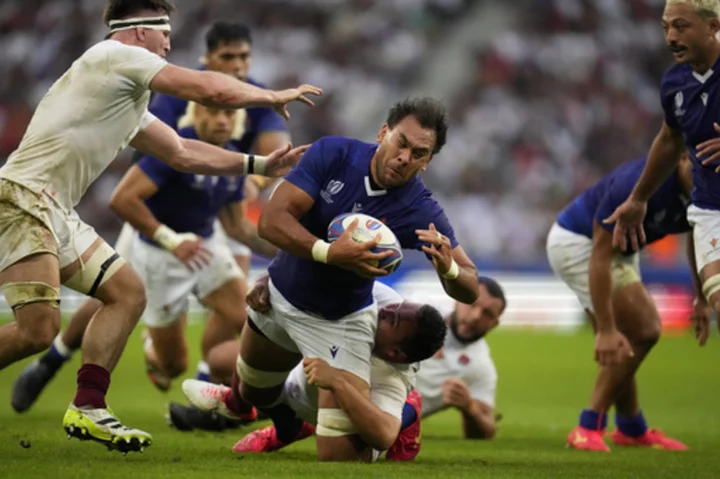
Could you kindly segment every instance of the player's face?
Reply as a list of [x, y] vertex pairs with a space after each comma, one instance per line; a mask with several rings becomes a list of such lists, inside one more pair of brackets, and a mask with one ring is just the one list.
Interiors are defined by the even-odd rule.
[[374, 161], [373, 170], [373, 178], [382, 188], [396, 188], [404, 185], [413, 179], [420, 171], [425, 169], [431, 160], [436, 139], [435, 130], [423, 128], [414, 116], [410, 115], [401, 120], [392, 130], [385, 124], [380, 131], [377, 138], [379, 145]]
[[504, 303], [501, 299], [493, 297], [487, 290], [485, 286], [481, 284], [479, 287], [479, 295], [477, 300], [471, 305], [458, 302], [456, 305], [455, 311], [451, 321], [450, 327], [457, 339], [463, 342], [473, 342], [485, 336], [491, 330], [498, 326], [500, 317], [504, 309]]
[[666, 5], [663, 15], [662, 24], [665, 34], [666, 42], [676, 61], [681, 64], [686, 63], [707, 63], [707, 57], [710, 47], [717, 42], [716, 36], [720, 27], [719, 19], [703, 19], [696, 13], [692, 4], [688, 3]]
[[236, 42], [232, 43], [222, 43], [214, 50], [206, 55], [207, 69], [227, 74], [242, 80], [246, 80], [249, 73], [251, 62], [251, 47], [249, 43], [245, 42]]
[[170, 32], [150, 29], [142, 29], [143, 42], [145, 47], [150, 51], [164, 58], [166, 58], [170, 51]]
[[413, 303], [403, 302], [403, 303], [386, 306], [380, 309], [378, 315], [378, 324], [376, 332], [373, 354], [377, 357], [389, 362], [400, 363], [404, 363], [406, 356], [402, 348], [403, 343], [414, 335], [417, 323], [417, 316], [418, 306]]
[[199, 138], [203, 141], [214, 145], [221, 146], [225, 145], [230, 139], [234, 128], [237, 115], [237, 110], [227, 110], [208, 108], [196, 104], [195, 115], [195, 127]]

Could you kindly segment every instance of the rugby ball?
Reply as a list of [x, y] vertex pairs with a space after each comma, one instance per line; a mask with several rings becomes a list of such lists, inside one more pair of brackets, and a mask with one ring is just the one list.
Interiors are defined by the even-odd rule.
[[392, 255], [378, 262], [374, 262], [372, 266], [385, 270], [389, 273], [394, 272], [401, 264], [403, 257], [401, 246], [393, 231], [379, 220], [371, 216], [359, 213], [346, 213], [338, 216], [333, 219], [328, 227], [328, 241], [331, 243], [339, 238], [351, 224], [354, 220], [358, 219], [358, 225], [352, 237], [354, 241], [362, 243], [374, 239], [379, 233], [381, 237], [380, 243], [370, 251], [376, 253], [380, 253], [386, 251], [392, 251]]

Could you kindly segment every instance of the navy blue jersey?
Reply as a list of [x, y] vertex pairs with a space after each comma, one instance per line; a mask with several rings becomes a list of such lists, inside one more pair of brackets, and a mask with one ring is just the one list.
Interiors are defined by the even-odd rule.
[[689, 65], [679, 64], [669, 69], [663, 77], [661, 88], [661, 100], [666, 122], [671, 128], [681, 130], [693, 165], [692, 176], [694, 187], [692, 194], [693, 204], [704, 209], [720, 210], [720, 175], [714, 172], [715, 166], [703, 167], [696, 156], [697, 151], [696, 146], [705, 141], [719, 137], [712, 127], [714, 122], [720, 123], [720, 73], [713, 73], [720, 70], [720, 61], [703, 75], [696, 74]]
[[[285, 180], [299, 187], [314, 199], [314, 205], [299, 221], [311, 234], [326, 240], [328, 225], [337, 215], [350, 212], [361, 212], [379, 219], [391, 229], [404, 249], [421, 249], [415, 230], [428, 228], [431, 222], [443, 234], [449, 237], [453, 248], [458, 245], [453, 230], [443, 210], [418, 176], [400, 188], [388, 190], [373, 189], [370, 178], [370, 162], [378, 146], [343, 137], [325, 137], [314, 143]], [[372, 304], [373, 280], [363, 278], [347, 270], [291, 255], [281, 250], [269, 266], [270, 277], [281, 294], [298, 309], [332, 320], [337, 319]]]
[[[152, 156], [144, 155], [136, 165], [159, 187], [157, 193], [146, 199], [145, 203], [157, 220], [178, 233], [193, 233], [206, 239], [212, 235], [214, 221], [221, 209], [225, 206], [243, 200], [244, 176], [209, 176], [180, 172]], [[191, 139], [198, 139], [194, 128], [186, 128], [179, 131], [180, 136]], [[156, 244], [150, 239], [140, 234], [140, 238], [151, 244]], [[226, 149], [236, 151], [232, 144], [227, 144]]]
[[[232, 143], [237, 150], [243, 152], [250, 152], [258, 136], [263, 133], [275, 131], [287, 131], [285, 120], [271, 108], [265, 107], [257, 107], [238, 110], [237, 124], [232, 136]], [[194, 117], [194, 104], [182, 99], [162, 94], [155, 94], [148, 108], [152, 114], [176, 130], [192, 126]], [[266, 86], [248, 78], [246, 83], [262, 88]]]
[[[614, 228], [614, 224], [604, 224], [603, 220], [607, 218], [627, 199], [638, 180], [646, 163], [646, 158], [640, 158], [624, 164], [605, 176], [578, 197], [558, 215], [557, 223], [565, 229], [590, 238], [593, 236], [593, 220], [611, 232]], [[683, 199], [677, 176], [674, 172], [648, 201], [647, 213], [643, 224], [648, 245], [668, 235], [691, 231], [686, 216], [687, 199]]]

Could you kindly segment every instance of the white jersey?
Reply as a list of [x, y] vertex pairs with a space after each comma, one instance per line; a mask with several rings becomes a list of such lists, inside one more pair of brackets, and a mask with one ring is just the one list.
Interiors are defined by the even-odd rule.
[[416, 388], [423, 398], [422, 415], [427, 416], [445, 408], [442, 398], [442, 385], [447, 379], [454, 378], [459, 379], [466, 383], [472, 398], [488, 405], [494, 407], [498, 376], [496, 368], [490, 354], [490, 349], [484, 338], [469, 344], [464, 344], [457, 340], [451, 331], [448, 331], [441, 357], [434, 357], [421, 362], [416, 381]]
[[142, 47], [126, 45], [114, 40], [105, 40], [91, 47], [56, 81], [38, 105], [20, 145], [0, 170], [0, 176], [19, 184], [37, 193], [45, 192], [66, 209], [72, 209], [80, 200], [87, 189], [140, 130], [144, 129], [156, 118], [147, 111], [150, 97], [149, 85], [154, 76], [167, 65], [165, 60]]
[[[370, 386], [370, 400], [381, 410], [400, 420], [407, 395], [414, 386], [418, 364], [392, 364], [372, 356], [371, 361]], [[283, 394], [285, 402], [304, 420], [312, 424], [316, 424], [318, 408], [318, 395], [317, 388], [308, 385], [302, 364], [298, 364], [291, 372], [286, 381]], [[380, 308], [392, 304], [401, 303], [403, 300], [401, 296], [389, 287], [376, 281], [373, 290], [373, 295]]]

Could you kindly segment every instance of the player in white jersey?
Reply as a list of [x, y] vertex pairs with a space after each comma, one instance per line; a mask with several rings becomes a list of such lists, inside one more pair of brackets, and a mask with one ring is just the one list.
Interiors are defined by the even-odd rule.
[[[291, 408], [298, 426], [298, 432], [293, 442], [306, 438], [314, 433], [318, 412], [318, 388], [332, 390], [339, 400], [353, 425], [354, 431], [373, 451], [368, 450], [365, 459], [376, 459], [379, 451], [388, 450], [396, 441], [401, 429], [405, 401], [413, 386], [418, 363], [406, 364], [391, 362], [398, 357], [388, 349], [390, 337], [397, 334], [397, 324], [414, 321], [432, 322], [436, 327], [444, 324], [439, 312], [430, 306], [404, 302], [402, 297], [389, 287], [376, 282], [373, 289], [373, 295], [380, 309], [374, 356], [371, 361], [370, 388], [369, 399], [358, 393], [344, 380], [341, 370], [332, 367], [320, 358], [307, 358], [293, 369], [285, 382], [280, 402]], [[203, 410], [214, 410], [225, 416], [238, 417], [237, 410], [243, 399], [237, 397], [238, 385], [236, 381], [232, 388], [219, 386], [195, 380], [185, 380], [182, 389], [192, 404]], [[250, 433], [233, 447], [234, 452], [269, 452], [288, 446], [276, 437], [274, 425]], [[249, 296], [249, 305], [267, 312], [270, 308], [267, 282], [258, 281]], [[417, 338], [419, 341], [428, 343], [424, 350], [438, 350], [446, 328], [430, 328], [428, 323], [426, 329], [434, 329], [443, 334]], [[234, 370], [231, 365], [217, 365], [223, 370]], [[223, 349], [239, 350], [236, 341], [231, 348], [223, 345]], [[393, 451], [387, 452], [390, 459]]]
[[479, 276], [479, 295], [477, 301], [470, 306], [456, 301], [454, 312], [448, 317], [449, 332], [442, 349], [432, 358], [422, 362], [417, 377], [416, 388], [422, 397], [422, 418], [426, 417], [449, 407], [453, 407], [462, 413], [465, 438], [471, 439], [493, 439], [496, 429], [495, 416], [495, 404], [498, 375], [485, 336], [499, 325], [500, 318], [506, 307], [506, 299], [502, 288], [494, 279]]
[[[103, 306], [91, 320], [83, 340], [83, 365], [78, 373], [78, 391], [62, 422], [69, 435], [106, 444], [111, 449], [140, 450], [152, 441], [149, 433], [124, 426], [108, 409], [104, 399], [110, 382], [110, 372], [119, 359], [127, 339], [145, 308], [145, 294], [139, 276], [73, 210], [88, 187], [128, 144], [183, 171], [211, 175], [261, 173], [277, 177], [298, 160], [304, 148], [278, 150], [266, 158], [254, 158], [181, 137], [146, 111], [151, 91], [171, 94], [215, 108], [240, 108], [256, 105], [273, 106], [287, 118], [286, 103], [297, 100], [309, 103], [304, 94], [321, 94], [320, 90], [309, 86], [278, 92], [259, 89], [222, 74], [190, 70], [170, 65], [164, 59], [170, 49], [170, 14], [174, 7], [166, 0], [110, 0], [105, 9], [105, 23], [111, 28], [108, 38], [87, 50], [53, 85], [38, 106], [18, 149], [0, 170], [0, 289], [14, 312], [15, 321], [0, 328], [0, 369], [50, 346], [60, 326], [60, 284], [101, 300]], [[177, 241], [177, 234], [161, 227], [153, 234], [158, 241]]]

